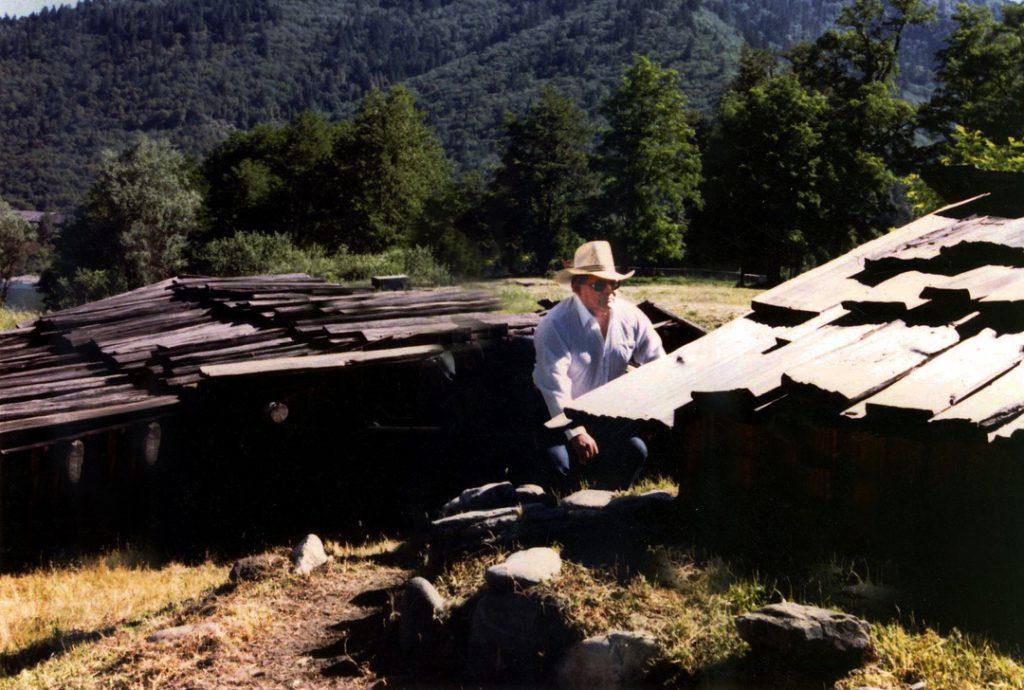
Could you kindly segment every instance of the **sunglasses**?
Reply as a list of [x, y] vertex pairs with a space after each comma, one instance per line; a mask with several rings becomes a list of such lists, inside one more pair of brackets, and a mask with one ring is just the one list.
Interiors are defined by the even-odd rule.
[[619, 281], [614, 281], [596, 280], [588, 284], [593, 291], [597, 293], [602, 293], [609, 288], [612, 292], [618, 289], [620, 285]]

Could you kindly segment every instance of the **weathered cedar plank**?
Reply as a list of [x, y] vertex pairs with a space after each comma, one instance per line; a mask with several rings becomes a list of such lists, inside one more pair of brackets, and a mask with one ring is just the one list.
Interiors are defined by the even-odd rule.
[[127, 377], [121, 374], [111, 374], [113, 375], [93, 376], [78, 379], [25, 386], [0, 391], [0, 403], [11, 402], [39, 397], [44, 397], [53, 394], [103, 386], [126, 381]]
[[277, 358], [250, 362], [205, 366], [200, 369], [203, 376], [210, 378], [220, 378], [263, 374], [274, 372], [297, 372], [342, 367], [359, 363], [382, 362], [426, 357], [443, 353], [446, 349], [439, 345], [424, 345], [420, 346], [363, 352], [356, 352], [296, 357]]
[[866, 313], [877, 313], [888, 310], [896, 317], [927, 302], [928, 298], [921, 294], [931, 287], [949, 282], [949, 277], [940, 275], [924, 273], [917, 271], [909, 271], [895, 275], [869, 289], [866, 296], [860, 299], [843, 301], [843, 306], [852, 313], [856, 314], [862, 311]]
[[1003, 289], [1012, 289], [1016, 286], [1024, 286], [1024, 268], [993, 265], [987, 265], [970, 270], [924, 290], [924, 297], [934, 300], [948, 300], [977, 301]]
[[958, 342], [959, 336], [954, 327], [908, 326], [901, 321], [896, 321], [877, 330], [861, 340], [837, 349], [827, 356], [787, 369], [782, 385], [831, 398], [835, 404], [848, 405], [885, 387], [933, 355]]
[[13, 387], [35, 383], [40, 383], [79, 378], [104, 369], [103, 364], [96, 362], [78, 362], [59, 366], [34, 368], [30, 371], [22, 371], [15, 374], [7, 374], [0, 376], [0, 389], [8, 389]]
[[20, 432], [67, 425], [99, 421], [115, 417], [145, 412], [152, 412], [159, 409], [169, 409], [179, 404], [179, 397], [165, 395], [163, 396], [152, 396], [147, 400], [107, 406], [93, 409], [47, 415], [8, 422], [0, 425], [0, 441]]
[[862, 270], [866, 259], [885, 256], [907, 241], [957, 224], [956, 220], [944, 217], [936, 213], [921, 218], [899, 229], [868, 242], [846, 254], [796, 277], [758, 296], [752, 301], [755, 311], [765, 308], [776, 308], [816, 314], [842, 302], [865, 297], [868, 293], [867, 286], [850, 277]]
[[707, 367], [692, 390], [694, 399], [701, 398], [709, 401], [723, 395], [732, 397], [735, 393], [745, 391], [750, 397], [750, 402], [754, 403], [781, 388], [783, 374], [793, 368], [822, 357], [830, 356], [838, 349], [855, 342], [881, 327], [873, 324], [842, 326], [826, 325], [809, 335], [759, 356], [752, 355], [738, 362], [724, 362]]
[[970, 426], [986, 432], [1001, 426], [1024, 412], [1024, 365], [1019, 364], [973, 394], [933, 417], [929, 422], [939, 428], [945, 427], [956, 428]]
[[23, 418], [48, 415], [58, 412], [67, 412], [139, 401], [151, 398], [152, 394], [131, 385], [121, 385], [101, 388], [75, 394], [0, 406], [0, 422]]
[[625, 419], [658, 421], [670, 427], [674, 424], [676, 411], [692, 402], [691, 392], [693, 384], [710, 363], [733, 361], [756, 355], [775, 344], [776, 340], [772, 327], [741, 317], [653, 362], [647, 364], [634, 371], [572, 401], [567, 408], [566, 414], [569, 418], [608, 417]]
[[999, 335], [990, 329], [986, 329], [932, 358], [895, 383], [842, 413], [849, 418], [905, 415], [929, 418], [954, 405], [988, 382], [1017, 364], [1023, 356], [1021, 350], [1024, 345], [1024, 333]]

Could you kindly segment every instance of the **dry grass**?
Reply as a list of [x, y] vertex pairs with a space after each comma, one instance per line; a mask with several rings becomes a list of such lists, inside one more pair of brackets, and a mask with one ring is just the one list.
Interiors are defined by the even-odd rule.
[[[123, 621], [105, 634], [28, 668], [16, 676], [0, 680], [0, 690], [133, 688], [318, 687], [322, 663], [309, 658], [309, 651], [338, 638], [331, 626], [347, 616], [362, 614], [349, 602], [356, 593], [399, 582], [408, 575], [398, 568], [379, 565], [372, 557], [392, 551], [396, 542], [379, 542], [356, 546], [328, 542], [327, 546], [339, 559], [308, 577], [292, 576], [283, 571], [270, 579], [220, 591], [198, 586], [209, 564], [192, 569], [194, 595], [174, 586], [180, 565], [162, 571], [173, 580], [166, 592], [168, 598], [185, 597], [147, 616], [140, 612], [133, 621]], [[173, 643], [150, 643], [144, 638], [163, 627], [209, 621], [217, 626], [215, 631], [195, 634]], [[124, 585], [115, 578], [100, 579], [91, 593], [106, 600], [116, 599], [116, 590]], [[357, 678], [322, 684], [326, 687], [364, 687], [370, 683]], [[210, 578], [213, 585], [225, 580], [226, 568], [218, 567]], [[49, 577], [59, 581], [62, 574], [54, 570]]]
[[[751, 300], [762, 291], [748, 288], [737, 288], [731, 282], [682, 278], [661, 278], [657, 279], [633, 279], [626, 283], [620, 291], [625, 298], [635, 303], [650, 299], [663, 307], [708, 329], [712, 329], [749, 311]], [[536, 311], [538, 299], [560, 300], [569, 295], [569, 289], [555, 284], [553, 280], [542, 278], [525, 279], [510, 279], [482, 282], [474, 285], [493, 291], [501, 301], [503, 310], [511, 313]]]
[[35, 644], [60, 641], [65, 636], [106, 630], [118, 625], [136, 622], [151, 614], [196, 596], [225, 581], [227, 569], [209, 562], [191, 567], [176, 563], [150, 567], [138, 553], [116, 552], [73, 567], [42, 569], [25, 574], [0, 576], [0, 653], [9, 656]]

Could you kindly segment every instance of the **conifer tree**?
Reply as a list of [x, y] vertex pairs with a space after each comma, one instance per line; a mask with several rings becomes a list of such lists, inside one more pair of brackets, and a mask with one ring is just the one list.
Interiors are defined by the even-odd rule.
[[598, 166], [604, 178], [601, 212], [603, 228], [617, 246], [623, 261], [629, 262], [662, 263], [677, 261], [682, 258], [688, 211], [700, 207], [701, 164], [693, 127], [689, 124], [685, 97], [680, 89], [678, 75], [674, 70], [661, 68], [646, 57], [638, 56], [621, 77], [617, 88], [603, 105], [602, 112], [609, 124], [598, 149]]
[[557, 260], [570, 257], [587, 230], [581, 226], [582, 212], [597, 190], [596, 178], [590, 169], [588, 150], [593, 133], [584, 113], [573, 101], [550, 87], [542, 89], [528, 112], [519, 117], [511, 117], [506, 121], [504, 148], [492, 186], [495, 222], [508, 265], [522, 270], [543, 271], [552, 267]]

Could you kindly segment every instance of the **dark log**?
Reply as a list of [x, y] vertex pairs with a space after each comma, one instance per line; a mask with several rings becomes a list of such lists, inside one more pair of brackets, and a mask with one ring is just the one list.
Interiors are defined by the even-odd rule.
[[72, 440], [74, 441], [59, 444], [57, 452], [60, 459], [60, 467], [64, 478], [70, 485], [76, 485], [81, 481], [84, 464], [84, 443], [79, 439]]
[[382, 290], [388, 290], [392, 291], [405, 290], [409, 289], [409, 277], [403, 273], [397, 275], [375, 276], [371, 277], [371, 283], [375, 289]]
[[288, 418], [289, 410], [285, 403], [275, 401], [267, 404], [264, 409], [264, 414], [272, 423], [277, 424], [283, 423]]
[[154, 421], [136, 427], [132, 430], [131, 443], [134, 458], [140, 459], [146, 466], [153, 467], [158, 464], [162, 437], [162, 428], [160, 423]]

